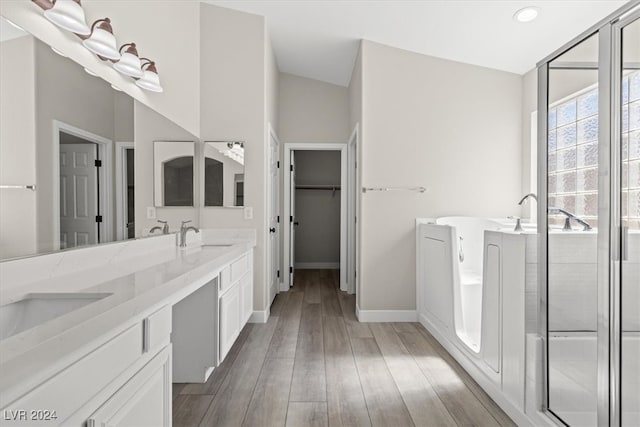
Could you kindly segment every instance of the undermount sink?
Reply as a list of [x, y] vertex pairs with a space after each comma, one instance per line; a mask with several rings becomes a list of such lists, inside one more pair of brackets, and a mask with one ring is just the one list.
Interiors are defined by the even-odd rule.
[[7, 338], [78, 309], [111, 295], [110, 293], [33, 293], [20, 300], [0, 307], [0, 341]]

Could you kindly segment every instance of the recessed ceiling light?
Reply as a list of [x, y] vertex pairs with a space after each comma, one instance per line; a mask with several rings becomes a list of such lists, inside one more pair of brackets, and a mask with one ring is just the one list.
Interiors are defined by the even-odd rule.
[[513, 16], [516, 21], [524, 23], [530, 22], [536, 19], [540, 10], [536, 7], [525, 7], [515, 12]]
[[66, 55], [56, 48], [55, 47], [51, 47], [52, 51], [59, 55], [63, 57], [67, 57]]
[[97, 74], [94, 72], [86, 68], [84, 68], [84, 71], [88, 74], [92, 76], [97, 77]]

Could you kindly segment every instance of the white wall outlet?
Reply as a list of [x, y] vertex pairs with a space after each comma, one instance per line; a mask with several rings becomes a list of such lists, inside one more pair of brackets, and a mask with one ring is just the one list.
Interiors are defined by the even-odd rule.
[[244, 210], [244, 218], [245, 220], [249, 220], [253, 219], [253, 208], [251, 207], [245, 207]]
[[147, 219], [156, 219], [156, 208], [154, 207], [147, 207]]

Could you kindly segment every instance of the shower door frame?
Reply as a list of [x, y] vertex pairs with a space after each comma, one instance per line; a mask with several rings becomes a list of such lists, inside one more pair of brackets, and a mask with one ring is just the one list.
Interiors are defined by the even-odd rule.
[[[538, 78], [538, 220], [538, 305], [539, 333], [542, 338], [542, 353], [541, 368], [543, 375], [543, 385], [540, 410], [560, 426], [567, 424], [549, 408], [548, 323], [548, 185], [547, 154], [548, 142], [548, 90], [550, 63], [563, 54], [592, 36], [598, 33], [598, 93], [599, 97], [598, 178], [597, 294], [597, 422], [599, 426], [621, 426], [621, 316], [621, 212], [620, 208], [621, 126], [621, 111], [622, 32], [623, 28], [640, 17], [640, 1], [636, 0], [628, 3], [551, 54], [537, 64]], [[584, 65], [576, 63], [576, 69]]]

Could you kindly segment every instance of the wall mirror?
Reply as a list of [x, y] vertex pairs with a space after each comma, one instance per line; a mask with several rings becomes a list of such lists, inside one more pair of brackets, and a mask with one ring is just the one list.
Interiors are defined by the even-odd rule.
[[204, 207], [244, 207], [245, 172], [244, 167], [244, 142], [238, 141], [205, 141], [204, 146]]
[[154, 158], [154, 201], [156, 207], [194, 207], [194, 171], [195, 143], [191, 141], [155, 141], [153, 154]]
[[[147, 208], [153, 206], [153, 141], [163, 139], [196, 139], [192, 135], [163, 116], [143, 105], [67, 57], [55, 53], [48, 45], [0, 17], [0, 198], [0, 260], [29, 256], [144, 236], [155, 223], [157, 218], [147, 217]], [[189, 218], [190, 212], [182, 211], [173, 215], [158, 210], [157, 219], [169, 219], [173, 230], [182, 218]], [[105, 62], [95, 66], [107, 67], [112, 64]], [[193, 186], [189, 203], [193, 206]]]

